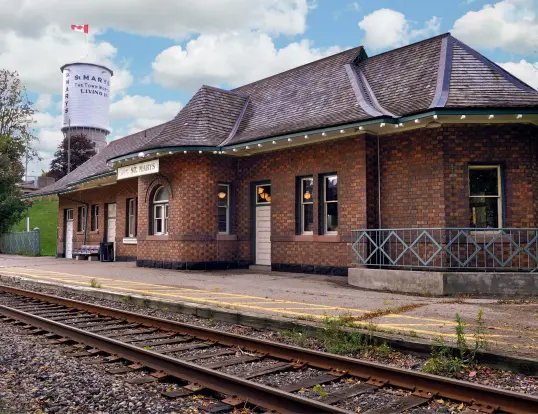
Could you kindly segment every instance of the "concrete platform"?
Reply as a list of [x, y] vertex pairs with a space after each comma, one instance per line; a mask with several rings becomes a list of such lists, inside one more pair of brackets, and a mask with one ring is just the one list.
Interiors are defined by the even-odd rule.
[[411, 293], [425, 295], [446, 295], [469, 294], [494, 295], [538, 295], [538, 273], [532, 273], [522, 272], [518, 273], [512, 272], [495, 273], [491, 272], [451, 272], [415, 271], [396, 269], [383, 269], [353, 268], [349, 271], [348, 280], [349, 284], [360, 288], [405, 293]]
[[347, 277], [337, 277], [244, 270], [215, 271], [211, 272], [137, 268], [134, 263], [117, 262], [113, 263], [92, 262], [50, 258], [34, 258], [0, 255], [0, 276], [23, 278], [30, 280], [83, 288], [90, 291], [90, 282], [94, 277], [103, 288], [94, 290], [117, 292], [126, 295], [138, 295], [149, 298], [157, 298], [181, 304], [231, 311], [245, 315], [294, 321], [322, 321], [326, 316], [349, 315], [355, 317], [359, 324], [371, 324], [376, 330], [404, 336], [409, 340], [429, 340], [440, 335], [450, 342], [455, 338], [455, 316], [457, 312], [467, 324], [467, 335], [472, 341], [473, 323], [480, 309], [484, 312], [488, 340], [492, 348], [528, 357], [538, 357], [538, 302], [504, 302], [494, 298], [479, 299], [473, 298], [453, 299], [407, 295], [363, 290], [347, 285]]

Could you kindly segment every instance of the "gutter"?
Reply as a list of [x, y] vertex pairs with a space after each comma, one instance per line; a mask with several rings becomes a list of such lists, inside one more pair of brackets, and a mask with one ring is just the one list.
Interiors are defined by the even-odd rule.
[[143, 152], [146, 155], [153, 155], [159, 153], [186, 151], [190, 152], [194, 151], [205, 152], [219, 152], [231, 150], [244, 147], [247, 145], [253, 145], [262, 144], [274, 141], [281, 141], [296, 137], [303, 134], [310, 135], [326, 132], [331, 132], [341, 129], [364, 127], [374, 124], [384, 123], [393, 125], [412, 121], [437, 115], [497, 115], [538, 114], [538, 109], [511, 108], [507, 109], [493, 108], [489, 109], [485, 108], [477, 109], [454, 109], [436, 108], [428, 111], [400, 117], [399, 118], [387, 117], [383, 117], [373, 118], [363, 121], [345, 124], [336, 125], [328, 127], [299, 131], [277, 136], [272, 136], [225, 146], [178, 146], [158, 147], [127, 154], [117, 157], [108, 159], [107, 162], [116, 162], [139, 158], [138, 157], [139, 152]]

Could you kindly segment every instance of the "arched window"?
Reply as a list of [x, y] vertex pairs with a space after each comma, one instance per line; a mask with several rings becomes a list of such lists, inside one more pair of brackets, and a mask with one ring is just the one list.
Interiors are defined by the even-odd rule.
[[153, 199], [153, 235], [161, 235], [168, 234], [169, 208], [169, 194], [168, 190], [164, 187], [159, 187], [155, 192]]

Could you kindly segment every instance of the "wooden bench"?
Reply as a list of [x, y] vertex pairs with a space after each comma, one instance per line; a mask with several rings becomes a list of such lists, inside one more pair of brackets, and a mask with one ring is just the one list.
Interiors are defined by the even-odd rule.
[[88, 259], [88, 261], [92, 261], [99, 260], [99, 252], [100, 248], [99, 245], [84, 245], [79, 248], [75, 248], [73, 251], [76, 260]]

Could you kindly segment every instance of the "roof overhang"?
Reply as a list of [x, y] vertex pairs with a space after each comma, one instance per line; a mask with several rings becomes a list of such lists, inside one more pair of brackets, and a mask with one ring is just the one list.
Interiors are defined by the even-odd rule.
[[224, 146], [212, 147], [207, 146], [201, 147], [183, 146], [165, 147], [149, 149], [141, 152], [127, 154], [108, 160], [110, 167], [117, 168], [121, 166], [137, 163], [142, 161], [176, 154], [197, 152], [201, 154], [204, 153], [223, 154], [235, 156], [248, 156], [255, 154], [331, 140], [368, 133], [380, 136], [422, 128], [434, 128], [447, 124], [503, 124], [512, 123], [516, 124], [527, 123], [538, 124], [538, 109], [471, 109], [446, 109], [442, 108], [398, 118], [388, 117], [382, 117], [351, 123], [331, 126], [258, 139]]

